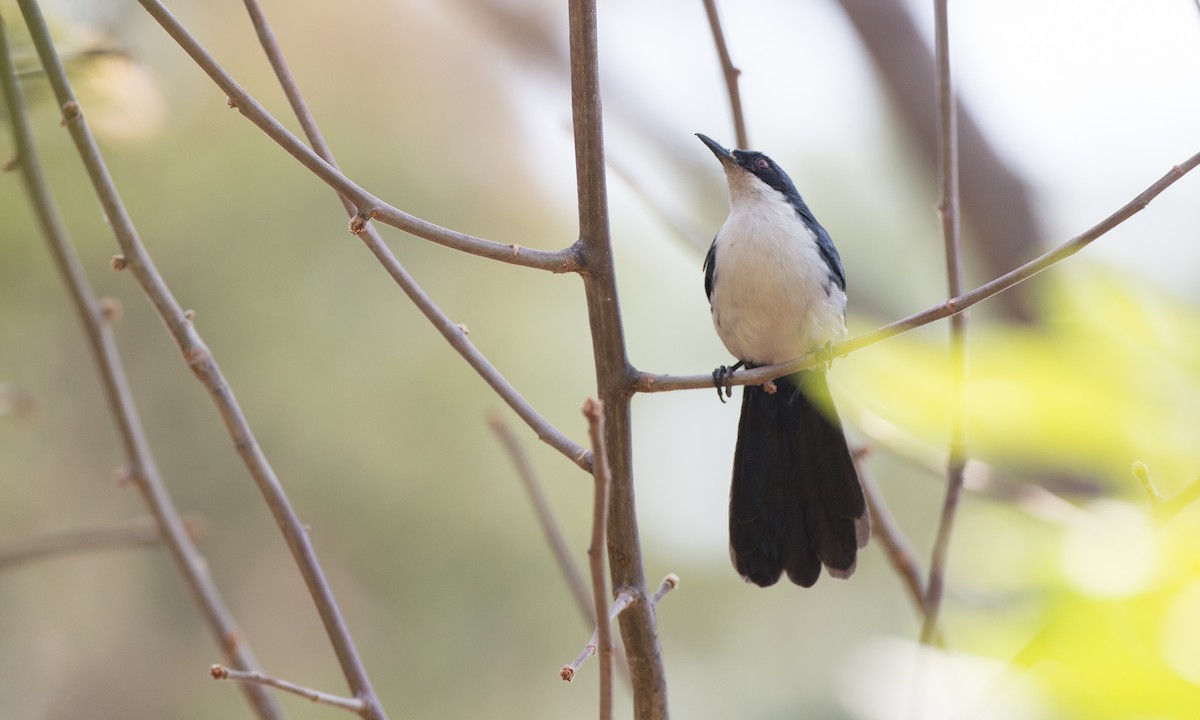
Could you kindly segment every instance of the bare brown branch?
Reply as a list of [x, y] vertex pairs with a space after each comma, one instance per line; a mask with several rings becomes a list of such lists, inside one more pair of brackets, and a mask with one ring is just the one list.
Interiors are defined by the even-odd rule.
[[613, 592], [634, 592], [636, 600], [619, 619], [633, 687], [634, 717], [638, 720], [664, 720], [669, 716], [665, 674], [653, 612], [646, 596], [646, 585], [634, 497], [630, 403], [633, 372], [626, 351], [612, 253], [608, 213], [599, 76], [595, 0], [569, 0], [569, 33], [572, 111], [576, 161], [580, 239], [578, 243], [592, 338], [599, 398], [604, 404], [605, 441], [611, 475], [608, 539]]
[[[356, 696], [369, 700], [375, 697], [371, 684], [307, 533], [254, 435], [229, 385], [211, 353], [194, 327], [191, 316], [183, 310], [161, 276], [141, 242], [131, 218], [118, 193], [57, 55], [43, 18], [33, 0], [20, 0], [20, 5], [57, 100], [63, 109], [65, 124], [76, 146], [122, 252], [126, 264], [177, 344], [184, 359], [210, 395], [229, 432], [235, 448], [253, 477], [290, 549], [308, 588], [348, 683]], [[374, 720], [386, 717], [381, 707], [369, 702], [365, 716]]]
[[565, 536], [528, 457], [509, 425], [498, 415], [490, 415], [488, 423], [511, 458], [535, 511], [535, 515], [562, 574], [566, 580], [577, 606], [587, 625], [596, 625], [595, 608], [583, 574], [573, 557]]
[[[36, 217], [84, 327], [90, 349], [98, 369], [107, 404], [120, 439], [126, 464], [125, 474], [132, 479], [154, 518], [158, 531], [203, 618], [227, 662], [239, 668], [252, 669], [259, 667], [252, 650], [229, 610], [160, 475], [131, 392], [110, 325], [74, 249], [43, 172], [12, 61], [2, 17], [0, 21], [0, 78], [18, 153], [20, 168]], [[55, 54], [49, 33], [37, 6], [27, 0], [20, 5], [42, 63], [64, 106], [73, 102], [61, 62]], [[285, 717], [276, 699], [260, 688], [244, 688], [244, 695], [258, 717], [268, 719]], [[81, 118], [70, 125], [73, 134], [83, 127]], [[87, 541], [97, 541], [93, 534]]]
[[721, 24], [715, 0], [703, 0], [706, 13], [721, 65], [730, 103], [735, 132], [737, 147], [745, 149], [750, 148], [738, 82], [741, 71], [733, 63]]
[[[605, 540], [608, 521], [610, 476], [604, 442], [604, 422], [602, 402], [589, 397], [585, 402], [582, 411], [587, 421], [595, 460], [593, 470], [594, 486], [592, 539], [588, 550], [595, 615], [597, 619], [609, 617], [608, 606], [609, 602], [605, 571], [606, 544]], [[600, 657], [600, 720], [611, 720], [613, 711], [612, 682], [613, 645], [610, 626], [611, 621], [597, 622], [597, 652]]]
[[[577, 672], [588, 659], [597, 653], [597, 648], [599, 628], [597, 627], [585, 647], [573, 662], [564, 666], [560, 671], [560, 678], [567, 682], [571, 682]], [[678, 587], [680, 582], [679, 577], [673, 574], [668, 574], [661, 583], [659, 588], [649, 599], [651, 608], [656, 609], [661, 600], [670, 592]], [[633, 593], [629, 591], [618, 593], [609, 611], [609, 621], [619, 618], [622, 612], [636, 599]]]
[[872, 535], [881, 546], [890, 563], [901, 578], [910, 597], [918, 612], [924, 616], [924, 586], [920, 564], [912, 547], [903, 533], [886, 503], [883, 495], [862, 461], [856, 457], [856, 464], [871, 518]]
[[376, 219], [413, 235], [463, 252], [517, 265], [560, 273], [571, 272], [579, 269], [573, 246], [559, 251], [547, 251], [491, 241], [444, 228], [409, 214], [385, 202], [352, 181], [294, 136], [232, 78], [158, 0], [139, 0], [146, 10], [197, 64], [227, 95], [231, 105], [285, 150], [357, 208], [354, 218], [361, 221]]
[[[951, 395], [951, 435], [947, 468], [947, 487], [929, 570], [929, 578], [925, 588], [924, 619], [920, 637], [922, 644], [931, 645], [936, 638], [952, 531], [962, 493], [967, 456], [966, 447], [966, 348], [967, 312], [959, 312], [951, 317], [950, 335]], [[935, 50], [937, 70], [937, 102], [939, 121], [939, 155], [941, 170], [942, 197], [938, 209], [942, 219], [949, 291], [950, 298], [962, 296], [964, 289], [959, 209], [959, 179], [956, 101], [950, 62], [948, 0], [935, 0]]]
[[258, 685], [275, 688], [307, 699], [313, 702], [340, 708], [362, 715], [366, 708], [365, 703], [360, 699], [343, 697], [309, 688], [257, 672], [238, 671], [215, 664], [209, 668], [210, 677], [217, 680], [233, 680], [241, 683]]
[[[591, 453], [568, 437], [537, 412], [472, 343], [461, 325], [448, 317], [424, 291], [407, 271], [371, 224], [365, 222], [356, 234], [393, 280], [449, 344], [480, 376], [534, 431], [539, 439], [553, 447], [585, 471], [591, 472]], [[289, 68], [267, 20], [256, 0], [244, 0], [263, 48], [311, 145], [322, 160], [336, 170], [338, 166], [332, 151], [319, 129]], [[358, 211], [353, 202], [345, 196], [338, 195], [348, 214], [354, 219]]]
[[[121, 547], [154, 546], [163, 542], [163, 536], [156, 518], [148, 516], [126, 521], [80, 527], [64, 531], [46, 533], [10, 542], [0, 548], [0, 568], [53, 557], [60, 555], [97, 551]], [[189, 538], [194, 543], [202, 533], [203, 523], [197, 517], [183, 517], [183, 523]]]

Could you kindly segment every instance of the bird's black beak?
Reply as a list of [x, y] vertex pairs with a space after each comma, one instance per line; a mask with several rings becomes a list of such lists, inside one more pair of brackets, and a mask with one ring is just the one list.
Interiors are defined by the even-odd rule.
[[731, 152], [723, 146], [704, 134], [696, 133], [697, 137], [708, 147], [722, 164], [723, 166], [727, 166], [737, 164]]

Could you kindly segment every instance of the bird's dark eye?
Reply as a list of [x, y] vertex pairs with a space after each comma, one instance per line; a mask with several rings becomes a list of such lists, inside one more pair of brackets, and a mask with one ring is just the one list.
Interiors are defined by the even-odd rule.
[[758, 158], [755, 163], [756, 167], [761, 170], [765, 170], [769, 168], [769, 162], [764, 158]]

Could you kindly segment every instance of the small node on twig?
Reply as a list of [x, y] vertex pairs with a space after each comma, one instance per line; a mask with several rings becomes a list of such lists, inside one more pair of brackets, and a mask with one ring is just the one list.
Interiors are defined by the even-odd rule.
[[1153, 504], [1162, 503], [1165, 499], [1159, 491], [1155, 483], [1147, 465], [1141, 461], [1135, 461], [1132, 466], [1131, 470], [1136, 479], [1137, 479]]
[[75, 122], [81, 114], [81, 109], [77, 102], [73, 101], [68, 101], [62, 105], [61, 109], [62, 113], [62, 118], [61, 125], [65, 127]]
[[229, 675], [228, 669], [219, 664], [212, 664], [209, 669], [209, 673], [212, 678], [217, 680], [228, 679]]
[[349, 231], [355, 235], [359, 235], [365, 231], [368, 222], [376, 216], [376, 210], [361, 211], [352, 217], [349, 223]]
[[235, 632], [228, 632], [221, 637], [222, 644], [227, 652], [235, 652], [241, 644], [241, 637], [239, 633]]
[[456, 326], [464, 335], [469, 335], [469, 330], [468, 326], [464, 323], [457, 323]]
[[113, 255], [110, 261], [110, 266], [113, 271], [118, 272], [125, 270], [127, 266], [126, 258], [122, 255]]
[[123, 308], [119, 299], [110, 297], [105, 297], [100, 300], [100, 308], [101, 314], [104, 320], [109, 323], [114, 323], [122, 317]]
[[515, 244], [510, 244], [510, 249], [511, 247], [513, 257], [519, 257], [522, 249], [521, 245]]
[[574, 668], [569, 665], [564, 665], [560, 670], [560, 678], [567, 683], [572, 682], [576, 672]]
[[227, 108], [232, 109], [236, 109], [237, 105], [232, 98], [227, 96], [226, 101]]
[[191, 347], [184, 352], [183, 356], [186, 363], [193, 371], [197, 371], [210, 361], [210, 355], [205, 347]]
[[657, 591], [650, 597], [651, 606], [656, 607], [665, 595], [679, 587], [680, 583], [680, 579], [676, 574], [672, 573], [665, 576]]
[[768, 381], [762, 385], [763, 390], [768, 394], [775, 394], [777, 391], [777, 387], [774, 381]]
[[185, 320], [189, 322], [189, 323], [193, 321], [196, 314], [194, 309], [186, 309], [184, 312], [184, 316]]
[[137, 478], [134, 474], [128, 467], [123, 466], [116, 469], [114, 473], [114, 482], [118, 488], [123, 488], [135, 483]]
[[602, 415], [602, 402], [595, 398], [587, 397], [582, 407], [582, 412], [587, 419], [592, 420], [598, 420]]

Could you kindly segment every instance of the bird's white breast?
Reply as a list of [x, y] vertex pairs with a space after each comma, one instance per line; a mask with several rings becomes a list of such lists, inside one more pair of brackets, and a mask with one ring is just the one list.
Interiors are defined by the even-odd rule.
[[739, 360], [757, 365], [778, 363], [799, 357], [824, 344], [838, 340], [844, 335], [845, 292], [834, 283], [813, 233], [782, 196], [755, 179], [740, 187], [731, 187], [731, 212], [717, 235], [715, 273], [710, 301], [715, 329], [728, 350]]

